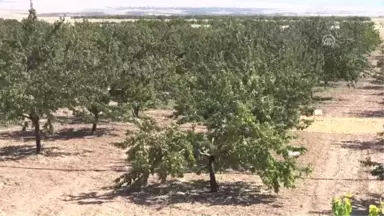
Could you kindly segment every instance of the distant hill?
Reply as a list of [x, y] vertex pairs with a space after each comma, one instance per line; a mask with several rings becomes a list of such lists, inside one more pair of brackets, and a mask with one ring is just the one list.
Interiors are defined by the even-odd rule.
[[[342, 9], [338, 10], [326, 10], [296, 11], [280, 9], [262, 8], [220, 8], [216, 7], [202, 8], [171, 8], [141, 7], [118, 7], [116, 8], [108, 8], [95, 11], [86, 11], [79, 13], [67, 13], [66, 15], [71, 17], [76, 16], [80, 16], [85, 17], [90, 16], [92, 17], [113, 15], [130, 16], [175, 16], [173, 15], [182, 16], [214, 15], [268, 15], [297, 16], [309, 16], [313, 15], [328, 16], [334, 15], [335, 16], [384, 16], [384, 12], [378, 12], [374, 13], [363, 11], [346, 11]], [[40, 16], [52, 17], [53, 16], [62, 16], [64, 13], [41, 13]]]

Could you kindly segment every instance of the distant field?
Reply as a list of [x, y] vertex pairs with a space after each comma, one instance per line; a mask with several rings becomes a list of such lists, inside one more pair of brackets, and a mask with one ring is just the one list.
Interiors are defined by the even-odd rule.
[[[376, 134], [383, 131], [383, 86], [375, 76], [359, 77], [366, 70], [378, 71], [383, 68], [376, 63], [382, 56], [378, 35], [373, 29], [372, 23], [350, 21], [345, 26], [340, 19], [332, 23], [320, 20], [317, 26], [307, 18], [303, 18], [303, 24], [294, 20], [290, 23], [284, 22], [233, 21], [223, 21], [213, 28], [194, 29], [190, 27], [205, 27], [205, 22], [142, 23], [132, 19], [87, 19], [97, 24], [64, 25], [61, 32], [48, 23], [37, 25], [0, 20], [0, 81], [0, 103], [1, 123], [23, 106], [27, 114], [19, 117], [29, 118], [35, 127], [22, 130], [21, 125], [0, 125], [0, 215], [217, 215], [331, 215], [331, 201], [335, 196], [352, 193], [353, 215], [367, 215], [368, 207], [383, 198], [384, 184], [370, 174], [371, 168], [361, 166], [360, 160], [370, 157], [374, 161], [384, 161], [384, 148]], [[126, 103], [143, 116], [148, 115], [163, 127], [175, 121], [174, 110], [193, 117], [197, 115], [204, 124], [197, 127], [195, 135], [181, 136], [176, 130], [142, 130], [141, 142], [128, 147], [136, 151], [127, 160], [126, 149], [115, 148], [117, 144], [133, 135], [126, 130], [137, 132], [138, 128], [128, 119], [125, 105], [120, 111], [107, 106], [108, 101]], [[183, 177], [169, 178], [164, 185], [151, 176], [148, 185], [139, 192], [114, 190], [115, 179], [132, 170], [149, 170], [145, 164], [161, 162], [161, 168], [173, 171], [180, 164], [203, 166], [197, 162], [201, 156], [208, 157], [211, 175], [190, 173], [191, 167], [180, 166], [179, 170], [187, 173]], [[295, 188], [281, 188], [278, 194], [269, 187], [273, 181], [266, 182], [262, 177], [278, 181], [276, 175], [292, 180], [292, 167], [283, 161], [294, 162], [291, 153], [296, 153], [298, 166], [309, 164], [314, 172], [295, 181]], [[330, 43], [317, 43], [317, 36], [329, 35], [330, 29], [339, 34], [341, 43], [331, 44], [335, 49], [323, 48]], [[284, 142], [286, 134], [298, 135], [291, 145], [306, 148], [305, 154], [289, 151]], [[91, 131], [91, 121], [67, 109], [76, 106], [88, 107], [95, 130]], [[25, 18], [26, 14], [0, 10], [0, 17], [19, 20]], [[314, 120], [308, 128], [290, 126], [301, 113], [304, 120]], [[209, 193], [207, 180], [216, 177], [220, 187], [217, 193]], [[374, 17], [375, 26], [384, 40], [384, 18]], [[257, 165], [264, 175], [250, 174], [232, 164], [247, 168]], [[341, 73], [327, 86], [311, 81], [331, 77]], [[39, 130], [53, 116], [54, 131], [48, 134], [50, 127]], [[360, 80], [356, 83], [344, 82], [346, 72]], [[214, 174], [213, 163], [231, 168]], [[40, 155], [35, 153], [40, 135], [44, 146]], [[200, 133], [213, 134], [213, 141], [200, 139]], [[157, 106], [158, 98], [170, 96], [172, 104], [167, 101]], [[301, 110], [300, 104], [306, 105], [309, 98], [314, 100], [308, 110]], [[38, 18], [51, 23], [58, 21], [57, 16]], [[181, 126], [181, 131], [191, 129], [192, 121]], [[328, 67], [317, 71], [319, 59]], [[66, 18], [69, 23], [83, 22], [81, 19]], [[156, 106], [144, 111], [149, 101]], [[39, 116], [36, 110], [50, 109]], [[125, 22], [133, 23], [105, 24], [101, 22]], [[204, 144], [211, 148], [213, 152], [205, 152]], [[287, 26], [293, 26], [292, 31], [282, 31]], [[141, 124], [149, 128], [151, 124]]]
[[[26, 12], [7, 10], [0, 9], [0, 18], [7, 19], [12, 19], [21, 20], [26, 17], [27, 17], [27, 12]], [[113, 22], [117, 23], [122, 22], [133, 22], [137, 20], [137, 19], [132, 18], [128, 19], [120, 18], [88, 18], [90, 19], [86, 19], [90, 22]], [[377, 23], [377, 28], [380, 28], [380, 33], [383, 37], [384, 35], [383, 29], [384, 21], [384, 17], [371, 17], [373, 21]], [[55, 16], [42, 16], [38, 19], [46, 21], [50, 23], [53, 23], [59, 19], [59, 17]], [[66, 20], [71, 23], [80, 22], [84, 19], [73, 17], [67, 17]], [[194, 22], [198, 20], [189, 18], [187, 20]], [[208, 21], [208, 19], [199, 19], [199, 21]], [[170, 19], [166, 19], [164, 20], [168, 20]]]
[[372, 22], [373, 20], [376, 24], [376, 28], [379, 29], [380, 34], [381, 38], [384, 38], [384, 18], [382, 17], [379, 18], [375, 17], [376, 18], [372, 18]]

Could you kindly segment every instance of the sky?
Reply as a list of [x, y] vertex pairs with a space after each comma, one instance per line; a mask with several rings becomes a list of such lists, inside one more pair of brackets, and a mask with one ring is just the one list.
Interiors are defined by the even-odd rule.
[[[380, 11], [384, 11], [384, 0], [301, 0], [34, 0], [34, 6], [38, 13], [63, 12], [82, 12], [92, 10], [102, 10], [111, 7], [144, 7], [148, 6], [157, 7], [227, 7], [250, 8], [271, 8], [285, 10], [301, 11], [306, 10], [336, 10], [363, 11], [367, 12], [371, 11], [375, 12]], [[0, 0], [0, 9], [11, 10], [27, 10], [29, 7], [29, 0]]]

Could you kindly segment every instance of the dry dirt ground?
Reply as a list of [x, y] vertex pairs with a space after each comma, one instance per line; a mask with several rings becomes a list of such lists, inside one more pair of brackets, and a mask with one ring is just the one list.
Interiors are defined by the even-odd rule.
[[[44, 140], [44, 154], [39, 156], [34, 156], [34, 144], [31, 132], [20, 133], [20, 127], [0, 128], [0, 215], [7, 215], [174, 215], [310, 215], [329, 214], [332, 197], [350, 192], [353, 194], [353, 215], [366, 215], [369, 204], [377, 202], [384, 192], [384, 183], [377, 180], [368, 173], [369, 169], [361, 167], [359, 161], [369, 156], [378, 161], [384, 161], [384, 144], [376, 141], [376, 133], [383, 130], [384, 118], [384, 86], [375, 84], [369, 79], [364, 79], [354, 88], [348, 88], [342, 83], [335, 89], [320, 94], [326, 100], [318, 107], [324, 111], [324, 116], [318, 117], [313, 125], [304, 131], [298, 132], [300, 137], [296, 142], [308, 148], [307, 154], [300, 158], [301, 162], [311, 164], [314, 170], [312, 174], [297, 182], [297, 189], [284, 189], [278, 194], [274, 194], [261, 185], [259, 178], [255, 176], [236, 173], [218, 174], [218, 180], [221, 186], [221, 192], [214, 194], [207, 193], [207, 184], [203, 181], [208, 179], [207, 175], [198, 176], [190, 174], [181, 179], [172, 181], [167, 185], [152, 185], [139, 193], [124, 194], [112, 193], [113, 180], [127, 170], [123, 152], [110, 144], [123, 140], [125, 130], [132, 125], [116, 124], [101, 125], [97, 135], [88, 136], [90, 125], [76, 124], [56, 125], [57, 132]], [[165, 120], [169, 111], [153, 111], [149, 113]]]

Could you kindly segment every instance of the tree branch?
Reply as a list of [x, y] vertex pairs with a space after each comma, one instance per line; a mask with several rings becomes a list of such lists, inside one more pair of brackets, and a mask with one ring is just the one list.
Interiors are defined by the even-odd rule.
[[210, 157], [211, 155], [205, 151], [203, 153], [200, 149], [199, 152], [199, 154], [204, 155], [202, 156]]
[[31, 117], [24, 114], [21, 115], [21, 116], [28, 119], [31, 119]]

